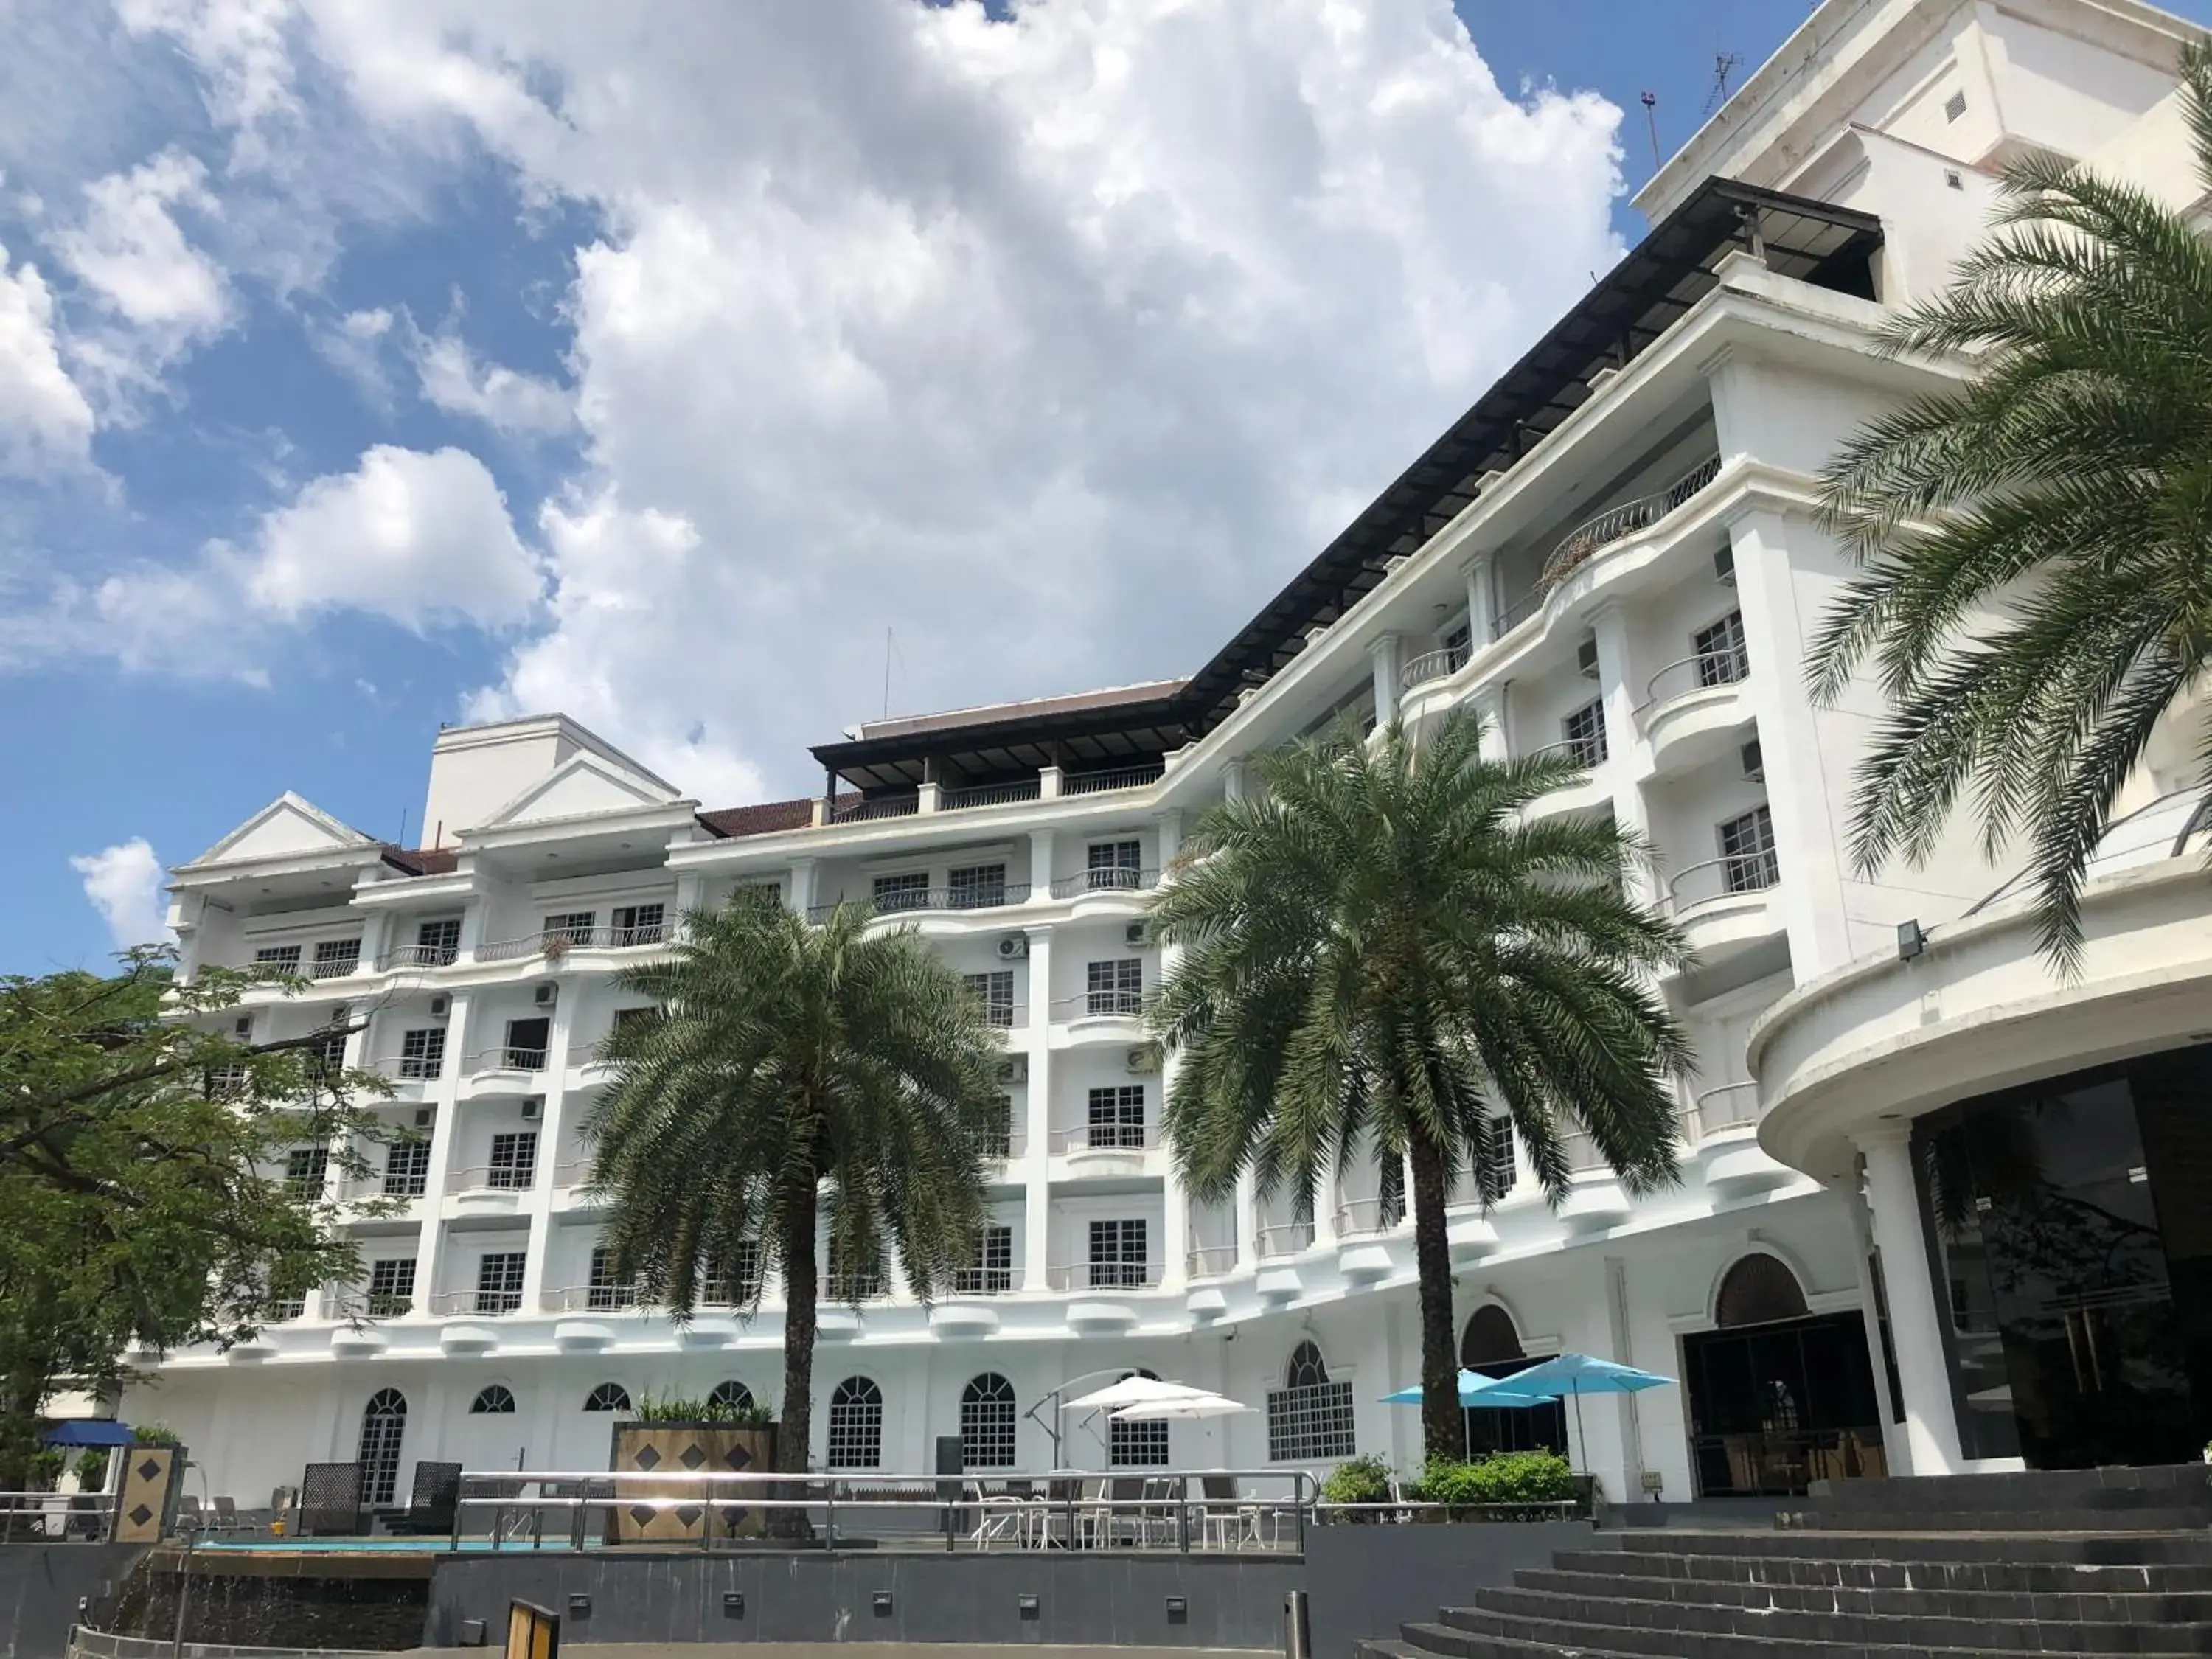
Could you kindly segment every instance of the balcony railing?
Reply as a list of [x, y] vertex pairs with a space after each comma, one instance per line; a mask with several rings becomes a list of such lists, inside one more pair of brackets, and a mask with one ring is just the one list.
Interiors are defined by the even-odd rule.
[[1757, 852], [1726, 855], [1686, 867], [1669, 880], [1668, 893], [1672, 908], [1677, 913], [1718, 898], [1760, 891], [1775, 887], [1779, 882], [1778, 855], [1771, 848]]
[[[987, 886], [919, 889], [890, 892], [875, 898], [844, 901], [867, 908], [874, 917], [931, 912], [959, 912], [1001, 908], [1026, 902], [1031, 890], [1026, 883], [1007, 883]], [[811, 925], [821, 926], [838, 907], [836, 902], [811, 906], [806, 915]]]
[[952, 1277], [952, 1290], [955, 1294], [964, 1297], [985, 1297], [1012, 1294], [1016, 1288], [1016, 1275], [1011, 1267], [982, 1267], [957, 1269]]
[[1056, 1018], [1063, 1021], [1084, 1018], [1140, 1018], [1151, 1006], [1156, 993], [1150, 988], [1142, 990], [1091, 990], [1070, 997], [1054, 1000], [1050, 1006]]
[[659, 945], [667, 940], [669, 928], [665, 922], [593, 928], [562, 927], [546, 929], [514, 939], [492, 942], [478, 947], [475, 960], [483, 963], [522, 959], [541, 955], [557, 957], [579, 949], [623, 949]]
[[945, 790], [940, 798], [941, 810], [956, 811], [1037, 800], [1041, 794], [1041, 780], [1034, 777], [1024, 781]]
[[1154, 1262], [1102, 1261], [1051, 1266], [1047, 1272], [1050, 1288], [1064, 1292], [1092, 1290], [1139, 1290], [1157, 1288], [1161, 1281], [1161, 1267]]
[[453, 1171], [447, 1190], [453, 1192], [479, 1191], [527, 1192], [535, 1187], [536, 1166], [534, 1163], [522, 1165], [506, 1164], [467, 1166]]
[[988, 1161], [1005, 1162], [1021, 1158], [1025, 1151], [1025, 1134], [1020, 1127], [1012, 1127], [994, 1133], [986, 1133], [975, 1137], [975, 1147], [977, 1158]]
[[920, 811], [920, 796], [916, 793], [863, 799], [838, 804], [831, 810], [831, 823], [846, 823], [914, 815]]
[[1239, 1253], [1234, 1245], [1194, 1247], [1187, 1252], [1186, 1265], [1187, 1275], [1193, 1279], [1222, 1276], [1234, 1270], [1238, 1262]]
[[1548, 592], [1601, 548], [1654, 526], [1711, 484], [1718, 475], [1721, 459], [1716, 456], [1702, 463], [1666, 489], [1607, 509], [1568, 533], [1555, 548], [1540, 576], [1539, 591]]
[[548, 1291], [541, 1297], [541, 1307], [550, 1312], [594, 1311], [609, 1312], [633, 1310], [641, 1305], [634, 1286], [604, 1283]]
[[358, 970], [360, 963], [359, 941], [356, 939], [354, 954], [329, 958], [317, 958], [306, 964], [302, 970], [306, 977], [317, 981], [352, 975]]
[[520, 1311], [522, 1291], [471, 1289], [436, 1292], [428, 1297], [428, 1310], [434, 1316], [507, 1316]]
[[1548, 590], [1540, 584], [1500, 611], [1492, 622], [1492, 640], [1501, 639], [1534, 616], [1541, 605]]
[[1530, 757], [1559, 757], [1565, 759], [1584, 770], [1594, 770], [1606, 762], [1610, 752], [1607, 737], [1601, 732], [1590, 736], [1565, 739], [1543, 745], [1532, 751]]
[[1073, 876], [1054, 879], [1049, 886], [1050, 896], [1055, 899], [1069, 899], [1096, 893], [1150, 890], [1157, 886], [1161, 874], [1157, 869], [1114, 868], [1090, 869]]
[[1586, 1130], [1572, 1129], [1561, 1133], [1560, 1139], [1571, 1173], [1584, 1173], [1610, 1170], [1610, 1165], [1593, 1139]]
[[443, 1074], [444, 1055], [383, 1056], [364, 1061], [362, 1068], [401, 1082], [436, 1080]]
[[1348, 1200], [1339, 1206], [1335, 1213], [1335, 1227], [1339, 1238], [1364, 1237], [1385, 1233], [1397, 1227], [1407, 1215], [1404, 1204], [1377, 1199]]
[[1758, 1085], [1747, 1081], [1724, 1085], [1701, 1091], [1696, 1097], [1692, 1119], [1700, 1138], [1755, 1124], [1759, 1117]]
[[1275, 1224], [1261, 1227], [1255, 1232], [1255, 1254], [1261, 1261], [1294, 1255], [1312, 1245], [1316, 1237], [1315, 1224], [1310, 1220]]
[[1472, 645], [1462, 644], [1433, 651], [1416, 656], [1405, 664], [1401, 675], [1401, 690], [1408, 690], [1430, 681], [1449, 677], [1465, 666], [1472, 654]]
[[435, 968], [453, 965], [458, 959], [459, 945], [428, 945], [417, 944], [396, 946], [383, 951], [375, 961], [379, 971], [412, 968]]
[[545, 1070], [550, 1053], [547, 1048], [501, 1044], [476, 1052], [466, 1058], [463, 1068], [463, 1076], [496, 1071], [535, 1073]]
[[1748, 678], [1749, 663], [1747, 652], [1739, 647], [1696, 654], [1666, 665], [1653, 675], [1648, 684], [1646, 699], [1638, 713], [1645, 713], [1661, 705], [1701, 690], [1738, 684]]
[[1164, 765], [1156, 763], [1067, 775], [1062, 779], [1062, 795], [1079, 795], [1149, 787], [1158, 782], [1164, 775]]
[[1053, 1131], [1050, 1148], [1055, 1156], [1097, 1152], [1146, 1152], [1158, 1146], [1157, 1126], [1148, 1122], [1140, 1124], [1089, 1124]]

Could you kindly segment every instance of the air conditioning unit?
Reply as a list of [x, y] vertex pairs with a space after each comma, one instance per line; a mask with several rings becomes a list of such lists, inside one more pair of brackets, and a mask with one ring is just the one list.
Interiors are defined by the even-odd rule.
[[1714, 554], [1713, 564], [1716, 580], [1723, 586], [1734, 587], [1736, 584], [1732, 545], [1724, 545]]
[[1142, 949], [1146, 944], [1146, 925], [1142, 922], [1131, 922], [1125, 926], [1125, 943], [1130, 949]]
[[1128, 1049], [1125, 1055], [1125, 1067], [1130, 1074], [1145, 1075], [1157, 1073], [1160, 1068], [1160, 1057], [1157, 1048], [1150, 1045]]
[[1765, 777], [1760, 742], [1756, 738], [1743, 744], [1739, 750], [1743, 779], [1751, 781], [1763, 781]]
[[557, 997], [557, 986], [550, 982], [538, 985], [533, 988], [533, 1006], [542, 1008], [550, 1008], [555, 1006]]
[[997, 956], [1003, 960], [1017, 960], [1025, 958], [1029, 953], [1029, 939], [1025, 934], [1011, 934], [1001, 937], [997, 942]]
[[420, 1128], [429, 1128], [435, 1123], [435, 1107], [423, 1107], [416, 1109], [414, 1115], [414, 1127]]
[[429, 1015], [434, 1018], [443, 1018], [448, 1015], [450, 1006], [450, 997], [442, 994], [432, 997], [429, 1001]]
[[1578, 671], [1583, 678], [1593, 680], [1600, 678], [1600, 670], [1597, 642], [1592, 638], [1582, 641], [1577, 648], [1577, 661]]
[[1002, 1068], [1002, 1075], [1005, 1081], [1014, 1084], [1026, 1084], [1029, 1074], [1029, 1063], [1027, 1055], [1017, 1055], [1007, 1058]]
[[540, 1096], [528, 1096], [522, 1098], [520, 1114], [524, 1121], [534, 1121], [539, 1118], [543, 1110], [544, 1097]]

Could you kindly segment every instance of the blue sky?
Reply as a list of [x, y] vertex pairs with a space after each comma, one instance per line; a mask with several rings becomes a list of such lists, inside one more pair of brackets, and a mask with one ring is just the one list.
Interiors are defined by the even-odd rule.
[[1171, 674], [1200, 660], [1641, 230], [1621, 198], [1650, 171], [1644, 90], [1669, 151], [1700, 122], [1723, 53], [1741, 81], [1809, 9], [1790, 0], [1458, 0], [1471, 47], [1422, 0], [1366, 0], [1356, 25], [1321, 0], [1180, 9], [1163, 0], [1054, 0], [1009, 28], [970, 7], [878, 0], [653, 12], [560, 0], [35, 0], [14, 10], [0, 98], [0, 681], [6, 688], [0, 973], [87, 962], [148, 927], [154, 865], [186, 860], [286, 787], [374, 835], [416, 841], [428, 742], [440, 721], [565, 708], [714, 805], [815, 787], [805, 747], [881, 708], [884, 630], [897, 630], [896, 708], [938, 707]]

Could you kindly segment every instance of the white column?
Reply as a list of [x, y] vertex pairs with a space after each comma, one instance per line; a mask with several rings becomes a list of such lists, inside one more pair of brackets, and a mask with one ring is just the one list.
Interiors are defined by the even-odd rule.
[[1064, 781], [1064, 769], [1057, 766], [1048, 766], [1040, 769], [1039, 779], [1040, 785], [1039, 794], [1042, 799], [1057, 799], [1061, 795]]
[[[1615, 1396], [1622, 1454], [1621, 1489], [1617, 1502], [1624, 1504], [1638, 1501], [1643, 1497], [1641, 1480], [1647, 1462], [1644, 1452], [1638, 1395], [1632, 1393]], [[1635, 1365], [1628, 1308], [1627, 1267], [1625, 1258], [1612, 1256], [1605, 1258], [1605, 1280], [1612, 1358], [1623, 1365]]]
[[1468, 598], [1471, 652], [1480, 652], [1492, 638], [1496, 616], [1492, 578], [1493, 554], [1483, 551], [1469, 558], [1462, 567]]
[[1316, 1246], [1333, 1246], [1337, 1240], [1336, 1210], [1340, 1199], [1338, 1162], [1332, 1152], [1325, 1156], [1316, 1179], [1314, 1200], [1313, 1231]]
[[[1621, 829], [1643, 838], [1650, 834], [1650, 817], [1642, 789], [1635, 777], [1640, 768], [1632, 763], [1639, 742], [1635, 717], [1649, 674], [1627, 612], [1619, 603], [1607, 603], [1592, 617], [1599, 658], [1599, 687], [1609, 757], [1599, 774], [1611, 780], [1614, 820]], [[1656, 903], [1661, 896], [1656, 872], [1640, 864], [1631, 866], [1626, 878], [1631, 896], [1645, 904]], [[1675, 867], [1695, 860], [1679, 849], [1667, 849], [1675, 854]]]
[[1472, 702], [1473, 710], [1483, 726], [1480, 747], [1481, 757], [1494, 763], [1504, 761], [1514, 753], [1509, 724], [1509, 682], [1499, 682], [1478, 690]]
[[1910, 1447], [1902, 1425], [1894, 1420], [1887, 1364], [1881, 1334], [1881, 1310], [1874, 1269], [1874, 1246], [1870, 1215], [1856, 1177], [1831, 1188], [1843, 1201], [1850, 1226], [1856, 1263], [1856, 1278], [1866, 1346], [1877, 1397], [1887, 1468], [1892, 1474], [1909, 1474], [1911, 1468]]
[[1048, 927], [1029, 928], [1029, 1018], [1027, 1040], [1026, 1148], [1022, 1162], [1025, 1180], [1023, 1288], [1033, 1293], [1043, 1292], [1048, 1286], [1050, 1193], [1049, 1175], [1051, 1109], [1049, 1053], [1052, 930]]
[[1245, 772], [1242, 759], [1224, 763], [1220, 769], [1224, 799], [1231, 801], [1243, 799], [1245, 793]]
[[[179, 984], [191, 984], [196, 977], [200, 965], [203, 944], [203, 923], [208, 902], [204, 893], [184, 892], [177, 894], [168, 902], [167, 920], [178, 939], [179, 957], [176, 977]], [[118, 1469], [121, 1460], [110, 1459]]]
[[1386, 726], [1397, 718], [1402, 670], [1402, 636], [1394, 632], [1382, 635], [1368, 648], [1371, 665], [1375, 720], [1378, 728]]
[[524, 1200], [529, 1231], [520, 1311], [529, 1315], [542, 1311], [544, 1291], [562, 1287], [546, 1284], [546, 1265], [550, 1246], [553, 1194], [556, 1170], [562, 1155], [566, 1070], [570, 1062], [577, 1006], [582, 998], [582, 987], [572, 979], [558, 981], [559, 993], [550, 1020], [544, 1071], [539, 1076], [545, 1091], [538, 1122], [538, 1151], [533, 1182]]
[[1962, 1462], [1942, 1334], [1941, 1317], [1929, 1262], [1909, 1146], [1909, 1125], [1880, 1124], [1855, 1136], [1865, 1158], [1867, 1193], [1875, 1243], [1879, 1249], [1905, 1415], [1904, 1428], [1913, 1474], [1953, 1474]]
[[[1054, 878], [1055, 835], [1052, 828], [1033, 830], [1030, 833], [1030, 886], [1029, 902], [1041, 904], [1052, 902], [1052, 884]], [[1032, 987], [1037, 983], [1034, 963], [1031, 975]]]
[[942, 786], [933, 780], [921, 784], [917, 791], [917, 811], [921, 814], [933, 814], [940, 810], [942, 796]]
[[[1180, 1290], [1187, 1284], [1189, 1242], [1188, 1200], [1175, 1178], [1171, 1159], [1163, 1151], [1164, 1183], [1162, 1284], [1166, 1289]], [[1178, 810], [1169, 810], [1158, 816], [1156, 860], [1164, 876], [1178, 854], [1182, 816]], [[1164, 1119], [1166, 1103], [1181, 1066], [1179, 1056], [1164, 1056], [1157, 1099], [1150, 1103], [1155, 1132]], [[1182, 946], [1164, 944], [1158, 948], [1158, 981], [1164, 985], [1181, 963]]]
[[387, 951], [393, 919], [389, 910], [381, 907], [368, 910], [364, 916], [361, 950], [356, 973], [372, 973], [377, 971], [377, 964]]
[[817, 902], [818, 864], [814, 859], [799, 859], [791, 866], [788, 903], [792, 910], [802, 917], [807, 916]]
[[440, 1283], [446, 1240], [442, 1218], [442, 1199], [450, 1188], [458, 1123], [457, 1100], [460, 1058], [465, 1049], [471, 994], [457, 991], [450, 998], [445, 1060], [434, 1085], [424, 1090], [425, 1102], [434, 1109], [418, 1237], [414, 1311], [418, 1317], [429, 1312], [431, 1295], [447, 1287]]

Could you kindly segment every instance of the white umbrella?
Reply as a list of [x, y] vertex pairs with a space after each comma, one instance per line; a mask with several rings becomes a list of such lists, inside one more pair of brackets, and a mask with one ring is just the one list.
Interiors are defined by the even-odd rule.
[[1114, 1409], [1132, 1406], [1204, 1398], [1219, 1398], [1212, 1391], [1133, 1374], [1091, 1394], [1063, 1401], [1064, 1409]]
[[1158, 1401], [1127, 1406], [1111, 1412], [1114, 1420], [1136, 1422], [1196, 1419], [1246, 1413], [1255, 1408], [1218, 1395], [1204, 1395], [1190, 1399]]

